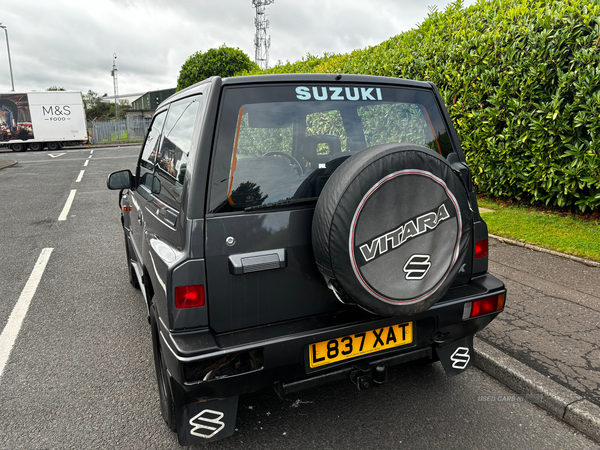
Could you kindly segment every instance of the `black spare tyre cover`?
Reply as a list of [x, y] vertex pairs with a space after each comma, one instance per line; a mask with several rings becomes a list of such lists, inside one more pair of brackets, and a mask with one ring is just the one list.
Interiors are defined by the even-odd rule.
[[470, 247], [470, 239], [472, 215], [467, 193], [461, 180], [445, 159], [428, 148], [417, 145], [396, 143], [379, 145], [368, 148], [347, 159], [330, 177], [318, 198], [312, 225], [312, 241], [316, 262], [328, 284], [342, 301], [356, 304], [376, 314], [388, 316], [411, 315], [428, 309], [443, 296], [455, 278]]

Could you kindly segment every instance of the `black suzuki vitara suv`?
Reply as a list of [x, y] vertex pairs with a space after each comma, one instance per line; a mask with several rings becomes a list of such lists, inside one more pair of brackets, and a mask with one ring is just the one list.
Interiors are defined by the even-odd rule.
[[503, 310], [506, 290], [503, 283], [488, 273], [488, 229], [479, 214], [471, 177], [457, 136], [437, 88], [431, 83], [389, 78], [351, 75], [270, 75], [222, 79], [216, 76], [173, 95], [156, 110], [134, 173], [127, 170], [110, 174], [107, 187], [121, 191], [119, 200], [130, 280], [144, 294], [151, 328], [162, 416], [184, 445], [208, 442], [234, 433], [238, 396], [272, 385], [280, 395], [347, 377], [362, 389], [386, 380], [386, 367], [418, 359], [440, 360], [448, 375], [459, 374], [473, 364], [473, 337]]

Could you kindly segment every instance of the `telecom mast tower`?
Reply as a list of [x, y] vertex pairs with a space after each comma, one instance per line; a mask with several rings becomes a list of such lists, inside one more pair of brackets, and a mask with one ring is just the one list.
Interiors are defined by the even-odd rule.
[[118, 121], [118, 87], [117, 72], [116, 61], [117, 57], [115, 52], [113, 55], [113, 66], [111, 71], [111, 75], [113, 78], [114, 89], [115, 109], [115, 120]]
[[255, 46], [255, 63], [263, 70], [268, 69], [268, 59], [270, 43], [270, 36], [268, 37], [266, 33], [269, 26], [269, 22], [266, 18], [265, 7], [273, 3], [275, 0], [252, 0], [253, 7], [256, 8], [255, 23], [256, 30], [254, 42]]

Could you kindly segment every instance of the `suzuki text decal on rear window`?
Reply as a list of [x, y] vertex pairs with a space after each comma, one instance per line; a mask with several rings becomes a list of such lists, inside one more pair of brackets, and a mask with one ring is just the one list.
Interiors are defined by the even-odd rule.
[[312, 87], [300, 86], [295, 88], [296, 96], [299, 100], [310, 100], [312, 99], [320, 101], [329, 100], [348, 100], [355, 101], [362, 100], [381, 101], [382, 97], [381, 88], [353, 87]]

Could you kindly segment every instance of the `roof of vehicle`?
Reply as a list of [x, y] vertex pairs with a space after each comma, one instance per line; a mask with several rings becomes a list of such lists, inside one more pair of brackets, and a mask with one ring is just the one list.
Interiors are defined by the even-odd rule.
[[166, 104], [191, 95], [195, 94], [200, 91], [205, 84], [219, 82], [224, 86], [231, 85], [254, 84], [308, 82], [315, 83], [322, 82], [359, 83], [382, 84], [388, 84], [407, 87], [415, 87], [419, 88], [432, 89], [432, 85], [430, 82], [418, 81], [398, 78], [364, 75], [342, 74], [271, 74], [267, 75], [257, 75], [221, 78], [217, 76], [209, 78], [186, 88], [174, 94], [164, 101], [161, 105]]
[[270, 75], [256, 75], [240, 77], [223, 78], [223, 85], [254, 83], [294, 82], [341, 82], [391, 84], [415, 87], [427, 88], [431, 88], [430, 84], [426, 82], [403, 79], [399, 78], [385, 77], [366, 75], [338, 74], [274, 74]]

